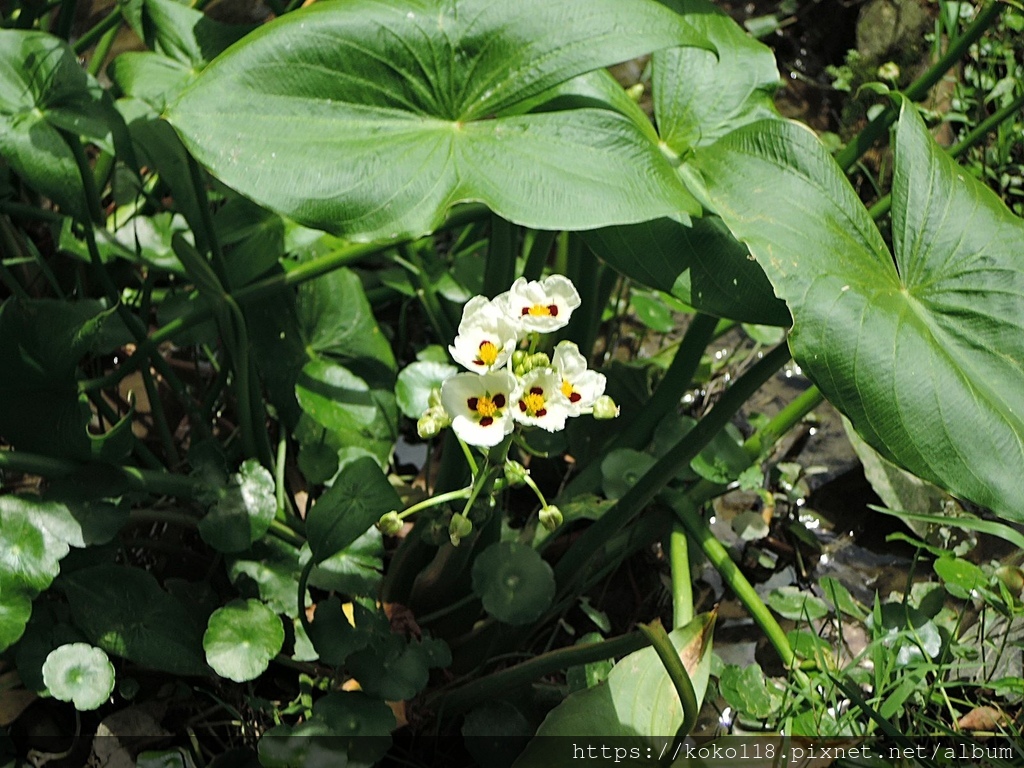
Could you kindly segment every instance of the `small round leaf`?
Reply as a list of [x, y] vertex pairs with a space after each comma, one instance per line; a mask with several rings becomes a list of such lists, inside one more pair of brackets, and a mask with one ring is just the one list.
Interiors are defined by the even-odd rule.
[[211, 614], [203, 640], [207, 663], [220, 675], [236, 682], [245, 682], [256, 678], [266, 670], [271, 659], [281, 650], [284, 640], [284, 629], [280, 619], [273, 611], [256, 599], [233, 601]]
[[551, 568], [533, 548], [513, 542], [500, 542], [490, 546], [477, 557], [472, 570], [472, 586], [475, 594], [480, 597], [487, 612], [502, 622], [515, 625], [527, 624], [538, 618], [551, 603], [555, 593], [555, 581]]
[[115, 680], [115, 671], [106, 653], [100, 649], [85, 643], [73, 643], [60, 646], [49, 653], [42, 667], [43, 679], [46, 686], [56, 699], [72, 703], [80, 711], [93, 710], [102, 705], [112, 693]]
[[440, 387], [445, 380], [459, 371], [456, 366], [445, 363], [421, 360], [410, 364], [398, 374], [395, 390], [397, 404], [405, 416], [415, 419], [419, 418], [428, 407], [431, 390]]
[[210, 511], [199, 523], [199, 533], [209, 545], [221, 552], [238, 552], [246, 550], [266, 533], [276, 512], [275, 483], [273, 476], [253, 458], [243, 463], [228, 485], [222, 492], [221, 497]]

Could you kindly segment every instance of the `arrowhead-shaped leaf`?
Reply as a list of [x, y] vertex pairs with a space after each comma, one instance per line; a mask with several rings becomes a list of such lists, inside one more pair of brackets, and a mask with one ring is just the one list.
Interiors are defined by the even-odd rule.
[[777, 117], [772, 95], [780, 81], [774, 54], [771, 49], [754, 39], [725, 13], [706, 0], [662, 0], [665, 4], [683, 14], [689, 14], [695, 27], [717, 48], [718, 54], [692, 47], [679, 47], [656, 51], [653, 57], [652, 88], [659, 135], [672, 150], [681, 154], [692, 148], [709, 145], [735, 128], [763, 118]]
[[308, 541], [314, 561], [318, 564], [347, 548], [376, 523], [383, 514], [401, 507], [401, 500], [374, 459], [364, 456], [353, 461], [344, 467], [332, 486], [323, 495], [311, 509], [306, 521]]
[[1011, 214], [993, 193], [957, 166], [931, 139], [915, 109], [904, 104], [896, 131], [892, 218], [895, 261], [855, 193], [824, 147], [803, 126], [779, 121], [757, 123], [734, 132], [700, 154], [696, 163], [704, 174], [712, 203], [738, 238], [746, 242], [795, 317], [790, 342], [795, 357], [832, 403], [847, 415], [860, 435], [880, 453], [928, 480], [1014, 520], [1024, 520], [1024, 316], [1024, 224]]
[[[653, 57], [652, 86], [658, 138], [670, 151], [682, 156], [707, 146], [735, 128], [760, 119], [777, 116], [771, 96], [779, 81], [774, 54], [769, 48], [752, 38], [730, 17], [705, 0], [662, 0], [664, 4], [685, 15], [718, 50], [718, 55], [696, 47], [676, 47], [656, 51]], [[706, 314], [760, 324], [787, 326], [792, 322], [784, 304], [776, 298], [763, 271], [717, 217], [706, 217], [692, 224], [667, 218], [630, 225], [608, 227], [584, 234], [589, 246], [603, 259], [624, 274], [647, 285], [670, 292]]]
[[60, 132], [64, 131], [102, 142], [108, 141], [120, 120], [111, 100], [98, 83], [81, 68], [74, 53], [63, 40], [42, 32], [0, 29], [0, 156], [34, 188], [54, 201], [67, 213], [81, 219], [87, 218], [81, 178], [71, 149]]
[[225, 183], [264, 205], [304, 223], [364, 240], [422, 234], [435, 228], [453, 203], [480, 200], [507, 220], [541, 229], [582, 229], [700, 210], [669, 161], [633, 120], [602, 108], [503, 116], [502, 110], [581, 74], [664, 46], [708, 45], [689, 20], [649, 0], [524, 0], [511, 4], [497, 0], [360, 0], [344, 3], [318, 3], [264, 26], [213, 62], [170, 109], [169, 118], [191, 151]]

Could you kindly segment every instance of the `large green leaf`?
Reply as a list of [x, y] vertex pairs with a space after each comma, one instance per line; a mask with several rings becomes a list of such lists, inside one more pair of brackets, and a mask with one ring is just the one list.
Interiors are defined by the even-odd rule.
[[122, 12], [137, 36], [143, 40], [151, 51], [130, 51], [120, 54], [110, 65], [107, 72], [123, 93], [144, 100], [159, 112], [164, 109], [167, 100], [174, 97], [218, 54], [249, 31], [251, 27], [222, 24], [208, 17], [199, 11], [175, 0], [131, 0], [122, 4]]
[[708, 45], [686, 18], [647, 0], [523, 0], [513, 4], [492, 0], [360, 0], [342, 3], [321, 2], [265, 25], [213, 62], [169, 109], [169, 118], [191, 151], [224, 182], [257, 201], [296, 220], [364, 240], [420, 234], [435, 229], [453, 203], [480, 200], [508, 220], [542, 229], [582, 229], [700, 210], [668, 160], [633, 120], [605, 109], [492, 117], [510, 106], [583, 73], [665, 46]]
[[[660, 142], [680, 157], [708, 145], [735, 128], [758, 119], [777, 116], [770, 95], [779, 82], [773, 51], [751, 37], [729, 17], [705, 0], [661, 0], [666, 5], [686, 16], [716, 48], [719, 55], [694, 47], [677, 47], [655, 51], [653, 58], [653, 100]], [[607, 227], [584, 234], [589, 246], [599, 257], [632, 279], [673, 294], [706, 314], [760, 324], [787, 326], [792, 322], [783, 302], [776, 298], [762, 269], [715, 216], [692, 223], [665, 218], [630, 225]]]
[[666, 5], [691, 18], [695, 28], [713, 44], [719, 54], [691, 47], [679, 47], [656, 51], [653, 57], [653, 96], [659, 134], [664, 142], [678, 155], [697, 147], [709, 145], [735, 128], [762, 118], [777, 117], [772, 96], [780, 81], [773, 51], [753, 38], [725, 13], [706, 0], [660, 0]]
[[737, 237], [745, 241], [794, 315], [794, 331], [789, 340], [795, 356], [807, 373], [874, 449], [920, 476], [1013, 520], [1024, 518], [1024, 320], [1024, 226], [988, 189], [958, 168], [931, 139], [913, 107], [904, 104], [896, 131], [892, 218], [895, 261], [855, 193], [824, 147], [803, 126], [779, 121], [763, 122], [739, 129], [700, 154], [697, 160], [715, 207]]
[[594, 253], [621, 273], [646, 285], [671, 293], [704, 313], [757, 324], [788, 326], [791, 322], [786, 305], [775, 296], [762, 268], [752, 260], [746, 247], [735, 239], [717, 216], [706, 216], [687, 225], [669, 217], [635, 224], [603, 228], [583, 233], [584, 240]]
[[162, 589], [152, 575], [139, 569], [121, 566], [102, 565], [77, 570], [61, 579], [60, 584], [67, 597], [75, 623], [93, 643], [109, 653], [126, 658], [144, 666], [176, 674], [205, 674], [207, 669], [203, 661], [202, 631], [183, 604]]
[[46, 33], [23, 30], [0, 30], [0, 156], [34, 188], [57, 203], [65, 212], [80, 219], [88, 218], [81, 179], [72, 151], [62, 135], [62, 131], [108, 144], [120, 119], [111, 101], [99, 84], [81, 68], [74, 53], [64, 41]]
[[[629, 655], [617, 663], [606, 680], [590, 688], [573, 693], [549, 713], [537, 732], [537, 736], [514, 764], [514, 768], [569, 766], [578, 763], [571, 750], [551, 750], [551, 741], [543, 737], [571, 737], [585, 748], [588, 743], [600, 745], [600, 739], [614, 739], [616, 746], [636, 750], [631, 765], [657, 765], [660, 752], [665, 743], [670, 744], [683, 720], [682, 707], [674, 686], [655, 650], [648, 647]], [[710, 674], [713, 614], [702, 614], [685, 626], [670, 633], [669, 637], [678, 652], [691, 680], [698, 704], [704, 700]]]
[[315, 562], [319, 564], [350, 546], [386, 513], [402, 507], [398, 495], [374, 460], [366, 456], [356, 459], [344, 467], [332, 486], [320, 498], [310, 511], [306, 520], [307, 538]]

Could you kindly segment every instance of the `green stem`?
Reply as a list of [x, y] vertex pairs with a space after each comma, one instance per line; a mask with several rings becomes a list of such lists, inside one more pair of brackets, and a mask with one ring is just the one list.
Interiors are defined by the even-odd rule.
[[276, 518], [283, 521], [286, 515], [285, 496], [285, 474], [287, 455], [287, 437], [283, 429], [279, 440], [274, 468], [275, 472], [275, 486]]
[[555, 570], [562, 594], [587, 577], [589, 570], [600, 563], [593, 562], [593, 557], [605, 541], [626, 525], [648, 505], [662, 489], [690, 463], [730, 421], [751, 396], [790, 358], [789, 346], [784, 342], [767, 354], [737, 380], [723, 395], [717, 404], [677, 443], [642, 476], [620, 499], [586, 530], [560, 560]]
[[430, 703], [442, 709], [446, 715], [456, 714], [482, 702], [497, 698], [507, 691], [521, 687], [543, 677], [571, 667], [626, 655], [646, 646], [650, 641], [640, 632], [634, 632], [610, 640], [561, 648], [541, 655], [515, 666], [493, 673], [449, 691], [436, 694]]
[[224, 291], [229, 292], [231, 288], [228, 278], [224, 258], [216, 232], [206, 188], [206, 182], [200, 169], [193, 157], [187, 154], [189, 176], [200, 214], [201, 232], [196, 233], [197, 238], [196, 249], [201, 253], [210, 252], [213, 268]]
[[472, 492], [472, 487], [469, 487], [436, 495], [412, 505], [399, 513], [399, 517], [403, 519], [415, 513], [431, 507], [446, 503], [450, 501], [469, 498]]
[[475, 457], [473, 456], [472, 449], [462, 440], [456, 436], [456, 437], [465, 457], [467, 464], [470, 468], [472, 475], [476, 476], [479, 470]]
[[[224, 330], [226, 337], [229, 333], [235, 337], [230, 349], [234, 369], [239, 418], [243, 447], [247, 457], [260, 457], [261, 462], [268, 466], [273, 466], [269, 456], [262, 456], [257, 444], [256, 432], [257, 426], [254, 419], [253, 400], [251, 396], [250, 377], [249, 343], [243, 314], [237, 304], [228, 294], [224, 294], [224, 300], [230, 311], [231, 319]], [[259, 424], [260, 429], [265, 429], [265, 425]]]
[[[165, 468], [163, 463], [132, 433], [132, 450], [142, 463], [151, 469], [160, 470]], [[122, 419], [100, 393], [90, 393], [89, 398], [101, 417], [107, 421], [113, 427]]]
[[28, 218], [49, 223], [61, 223], [65, 217], [56, 212], [42, 209], [29, 205], [21, 203], [6, 201], [0, 201], [0, 212], [7, 215], [17, 218]]
[[[206, 483], [198, 479], [156, 470], [147, 470], [126, 466], [105, 465], [117, 472], [126, 483], [130, 490], [187, 499], [193, 498], [208, 490]], [[18, 472], [46, 477], [63, 477], [81, 470], [86, 465], [71, 461], [18, 451], [0, 450], [0, 470]]]
[[427, 270], [414, 244], [403, 244], [398, 246], [399, 251], [406, 260], [412, 267], [411, 275], [416, 285], [416, 293], [438, 340], [443, 344], [449, 344], [454, 338], [456, 330], [441, 304], [436, 291], [427, 276]]
[[[705, 349], [712, 339], [718, 320], [710, 316], [698, 313], [694, 317], [672, 362], [654, 393], [638, 414], [615, 436], [607, 451], [623, 448], [641, 449], [649, 442], [658, 424], [677, 407], [683, 395], [692, 382]], [[568, 485], [560, 496], [559, 503], [563, 503], [581, 494], [593, 491], [601, 482], [600, 462], [594, 461], [584, 468]]]
[[727, 551], [699, 517], [697, 510], [682, 493], [674, 498], [672, 505], [682, 526], [722, 576], [723, 580], [747, 609], [773, 646], [785, 666], [790, 670], [796, 667], [796, 658], [786, 634]]
[[154, 424], [163, 447], [166, 461], [170, 467], [177, 467], [179, 459], [160, 396], [151, 372], [149, 368], [143, 368], [141, 372], [143, 382], [149, 401]]
[[516, 263], [515, 252], [517, 229], [514, 224], [493, 213], [490, 220], [490, 236], [485, 268], [483, 291], [484, 295], [491, 298], [508, 289], [514, 279]]
[[[742, 445], [752, 465], [757, 460], [784, 435], [806, 417], [810, 412], [824, 401], [824, 395], [813, 385], [789, 403], [763, 427], [748, 438]], [[689, 488], [686, 494], [695, 507], [699, 507], [724, 491], [726, 487], [703, 478]]]
[[101, 199], [96, 184], [94, 175], [87, 158], [80, 138], [76, 135], [65, 131], [63, 135], [75, 159], [83, 186], [86, 209], [94, 224], [101, 227], [105, 225]]
[[114, 25], [104, 33], [92, 54], [87, 69], [90, 75], [96, 76], [102, 67], [116, 39], [119, 32], [119, 25]]
[[537, 230], [524, 263], [523, 276], [529, 281], [539, 280], [542, 274], [553, 244], [558, 233], [551, 230]]
[[315, 567], [315, 558], [311, 556], [309, 560], [304, 567], [298, 580], [297, 596], [298, 606], [298, 615], [303, 628], [308, 638], [312, 639], [311, 624], [306, 613], [305, 597], [308, 581], [313, 568]]
[[113, 11], [84, 34], [73, 44], [72, 48], [76, 54], [81, 55], [86, 51], [109, 31], [119, 26], [122, 18], [120, 8], [120, 6], [115, 4]]
[[[135, 339], [140, 349], [147, 344], [146, 330], [142, 323], [121, 301], [117, 288], [108, 274], [97, 246], [93, 225], [89, 222], [81, 222], [83, 228], [92, 265], [110, 304], [115, 307], [120, 318]], [[100, 199], [93, 174], [89, 166], [83, 146], [78, 136], [64, 132], [64, 136], [75, 158], [83, 184], [87, 209], [91, 212], [91, 216], [102, 226], [103, 218]], [[147, 352], [142, 360], [151, 360], [152, 364], [174, 390], [190, 413], [194, 413], [185, 387], [155, 347], [151, 358]], [[139, 354], [138, 349], [132, 359]]]
[[669, 558], [671, 573], [673, 604], [673, 628], [677, 629], [689, 623], [694, 617], [693, 595], [686, 533], [679, 523], [675, 523], [669, 537]]
[[672, 753], [676, 755], [676, 748], [695, 725], [699, 708], [692, 682], [679, 655], [659, 620], [647, 625], [641, 624], [637, 627], [646, 637], [657, 653], [677, 692], [683, 711], [683, 718], [675, 736]]
[[[992, 2], [989, 6], [980, 11], [961, 36], [952, 41], [945, 54], [920, 77], [903, 92], [910, 100], [917, 101], [925, 97], [933, 86], [944, 76], [946, 72], [956, 65], [968, 50], [997, 19], [1002, 10], [1003, 2]], [[894, 106], [888, 106], [844, 147], [834, 158], [844, 171], [849, 170], [864, 153], [880, 138], [884, 136], [888, 128], [897, 119], [898, 111]]]

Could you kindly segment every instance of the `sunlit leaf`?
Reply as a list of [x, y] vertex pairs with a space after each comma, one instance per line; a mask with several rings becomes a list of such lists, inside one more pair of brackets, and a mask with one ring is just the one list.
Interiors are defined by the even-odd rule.
[[279, 653], [284, 641], [284, 628], [279, 617], [263, 603], [251, 599], [233, 601], [215, 611], [210, 618], [203, 639], [203, 646], [207, 661], [217, 674], [237, 682], [245, 682], [259, 677], [267, 668], [271, 659]]
[[892, 218], [895, 261], [851, 186], [825, 149], [806, 128], [783, 121], [762, 122], [738, 130], [701, 152], [696, 162], [706, 180], [710, 199], [735, 235], [745, 241], [794, 315], [790, 346], [803, 369], [873, 448], [917, 475], [1014, 520], [1024, 519], [1020, 500], [1024, 495], [1024, 266], [1021, 255], [1024, 225], [983, 185], [958, 168], [933, 141], [913, 107], [904, 104], [896, 130]]
[[43, 678], [48, 691], [58, 700], [73, 703], [78, 711], [95, 710], [108, 699], [113, 690], [115, 679], [114, 667], [104, 651], [84, 643], [75, 643], [61, 646], [51, 651], [42, 667]]
[[512, 5], [494, 0], [403, 0], [399, 2], [361, 1], [344, 3], [318, 3], [265, 25], [210, 65], [171, 108], [168, 116], [192, 152], [224, 182], [268, 207], [304, 223], [366, 240], [420, 234], [435, 229], [453, 203], [480, 200], [507, 220], [541, 229], [580, 229], [700, 210], [668, 159], [632, 119], [604, 108], [493, 117], [508, 107], [581, 74], [664, 46], [709, 45], [693, 32], [690, 20], [653, 3], [639, 0], [522, 0]]

